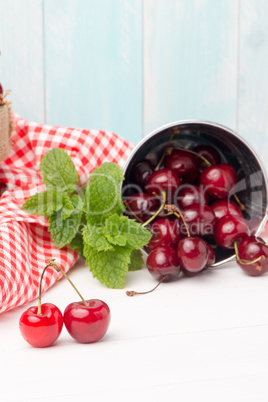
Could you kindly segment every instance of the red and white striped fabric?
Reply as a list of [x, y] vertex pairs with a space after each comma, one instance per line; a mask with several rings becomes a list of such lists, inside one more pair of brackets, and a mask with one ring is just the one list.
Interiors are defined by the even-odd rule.
[[[39, 167], [42, 156], [52, 148], [60, 147], [67, 151], [78, 170], [80, 185], [84, 185], [89, 178], [90, 172], [105, 161], [114, 162], [123, 167], [125, 161], [133, 148], [132, 144], [109, 131], [88, 130], [71, 128], [55, 127], [47, 125], [42, 125], [26, 121], [14, 114], [15, 129], [11, 137], [12, 147], [9, 158], [0, 164], [0, 181], [3, 192], [0, 201], [0, 313], [35, 299], [38, 295], [39, 278], [48, 258], [54, 258], [65, 271], [69, 270], [77, 260], [78, 256], [76, 252], [67, 247], [58, 250], [51, 239], [47, 229], [48, 223], [44, 217], [31, 215], [21, 210], [21, 206], [28, 197], [45, 189], [39, 173]], [[52, 269], [48, 269], [44, 279], [43, 292], [53, 285], [61, 276]]]

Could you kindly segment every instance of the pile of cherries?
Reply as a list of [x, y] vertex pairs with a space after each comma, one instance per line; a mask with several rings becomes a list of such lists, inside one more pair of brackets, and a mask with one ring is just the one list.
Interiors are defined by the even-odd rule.
[[244, 216], [245, 208], [236, 194], [237, 176], [235, 168], [230, 163], [221, 163], [221, 157], [219, 153], [214, 147], [206, 145], [199, 145], [191, 149], [185, 149], [174, 146], [167, 146], [161, 159], [155, 168], [149, 160], [145, 159], [138, 162], [131, 171], [131, 182], [134, 188], [139, 190], [132, 195], [126, 198], [127, 214], [141, 223], [149, 229], [153, 235], [146, 248], [149, 253], [147, 260], [147, 267], [149, 271], [158, 281], [176, 279], [182, 271], [185, 276], [194, 276], [215, 263], [215, 250], [234, 249], [238, 265], [249, 275], [257, 276], [262, 274], [268, 270], [268, 248], [263, 240], [254, 236], [250, 229]]
[[[60, 335], [64, 324], [68, 332], [74, 339], [80, 343], [92, 343], [98, 341], [103, 338], [107, 331], [110, 323], [111, 316], [109, 307], [104, 301], [96, 299], [85, 300], [65, 272], [53, 260], [49, 260], [41, 275], [39, 289], [39, 301], [38, 306], [33, 306], [27, 309], [20, 317], [19, 326], [21, 334], [26, 341], [31, 345], [35, 347], [42, 348], [50, 346], [56, 342]], [[65, 309], [63, 315], [58, 307], [51, 303], [41, 303], [41, 293], [43, 277], [46, 271], [50, 267], [63, 274], [78, 294], [82, 301], [70, 303]]]

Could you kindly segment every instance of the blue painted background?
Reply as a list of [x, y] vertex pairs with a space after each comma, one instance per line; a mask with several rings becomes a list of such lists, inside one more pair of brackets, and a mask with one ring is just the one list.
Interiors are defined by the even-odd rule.
[[233, 129], [249, 141], [268, 168], [268, 96], [268, 23], [268, 2], [263, 0], [0, 0], [0, 80], [5, 88], [12, 90], [11, 98], [14, 110], [26, 119], [58, 125], [111, 130], [135, 143], [144, 135], [164, 124], [180, 119], [197, 118], [209, 120], [224, 124]]

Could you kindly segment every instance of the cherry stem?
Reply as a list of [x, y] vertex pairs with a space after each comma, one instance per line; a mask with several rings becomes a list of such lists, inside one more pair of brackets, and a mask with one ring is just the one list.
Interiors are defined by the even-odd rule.
[[160, 160], [155, 168], [155, 171], [158, 171], [168, 151], [170, 144], [173, 139], [174, 135], [181, 132], [179, 130], [175, 130], [170, 137], [166, 147], [162, 156]]
[[167, 151], [169, 154], [172, 153], [173, 150], [177, 150], [184, 151], [188, 152], [194, 155], [203, 160], [208, 167], [211, 166], [211, 163], [203, 156], [194, 151], [191, 150], [178, 147], [173, 147], [175, 148], [169, 148]]
[[61, 272], [65, 278], [66, 278], [77, 293], [81, 299], [83, 301], [84, 305], [88, 307], [90, 305], [87, 302], [80, 293], [71, 280], [61, 267], [54, 262], [54, 260], [48, 260], [49, 265], [47, 266], [52, 266], [57, 272]]
[[165, 210], [170, 211], [176, 216], [179, 218], [181, 218], [185, 227], [187, 233], [187, 237], [191, 237], [188, 226], [185, 220], [183, 215], [179, 209], [179, 208], [174, 205], [175, 204], [170, 205], [166, 204], [164, 207]]
[[167, 275], [164, 275], [160, 280], [156, 286], [152, 289], [148, 291], [142, 292], [130, 291], [126, 291], [126, 295], [131, 297], [137, 295], [142, 295], [150, 293], [154, 291], [164, 280], [165, 278], [166, 280]]
[[244, 211], [246, 208], [245, 207], [241, 202], [236, 194], [234, 193], [233, 195], [241, 210]]
[[162, 201], [161, 205], [154, 215], [153, 215], [145, 222], [141, 225], [143, 227], [149, 224], [161, 211], [164, 207], [165, 206], [166, 198], [166, 192], [164, 191], [162, 191]]
[[48, 267], [50, 267], [50, 262], [43, 270], [43, 271], [40, 278], [39, 289], [38, 306], [37, 315], [42, 315], [41, 310], [41, 299], [42, 287], [42, 283], [44, 274]]
[[262, 261], [266, 259], [266, 257], [262, 255], [251, 261], [245, 260], [241, 260], [239, 256], [238, 250], [237, 241], [234, 242], [234, 247], [236, 255], [237, 261], [242, 264], [245, 265], [249, 265], [259, 262], [257, 261]]
[[136, 219], [141, 223], [143, 224], [144, 222], [136, 215], [128, 204], [126, 200], [124, 200], [124, 203], [126, 207], [131, 213], [134, 217]]

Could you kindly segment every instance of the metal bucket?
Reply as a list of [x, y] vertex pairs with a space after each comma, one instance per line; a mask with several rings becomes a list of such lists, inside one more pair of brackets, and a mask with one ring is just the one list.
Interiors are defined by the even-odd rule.
[[[260, 160], [249, 144], [241, 137], [233, 131], [228, 128], [213, 122], [196, 120], [184, 120], [171, 123], [161, 127], [149, 134], [140, 141], [129, 156], [124, 167], [124, 175], [125, 179], [121, 186], [122, 197], [126, 198], [138, 190], [132, 186], [131, 179], [131, 172], [138, 161], [145, 159], [150, 160], [154, 166], [158, 163], [165, 149], [172, 134], [176, 133], [172, 139], [171, 146], [175, 146], [187, 149], [191, 149], [200, 144], [213, 146], [220, 154], [222, 163], [230, 163], [236, 170], [238, 179], [238, 183], [236, 187], [236, 194], [241, 202], [246, 206], [246, 212], [244, 217], [253, 233], [258, 235], [262, 232], [266, 222], [268, 210], [267, 201], [267, 179], [264, 168]], [[220, 249], [216, 251], [216, 262], [214, 266], [230, 261], [235, 257], [233, 250]], [[145, 249], [144, 253], [148, 255]]]

